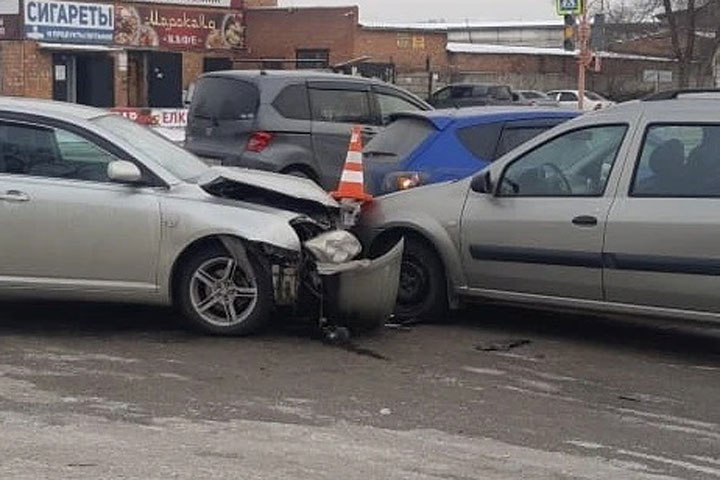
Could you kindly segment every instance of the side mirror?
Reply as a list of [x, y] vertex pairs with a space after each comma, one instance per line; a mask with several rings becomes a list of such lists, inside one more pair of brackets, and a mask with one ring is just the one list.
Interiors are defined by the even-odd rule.
[[107, 174], [109, 179], [114, 182], [132, 184], [140, 182], [142, 178], [142, 173], [138, 167], [132, 162], [121, 160], [117, 160], [109, 163], [107, 169]]
[[490, 170], [486, 170], [486, 171], [482, 173], [477, 175], [472, 179], [471, 184], [471, 188], [474, 192], [484, 194], [494, 194]]

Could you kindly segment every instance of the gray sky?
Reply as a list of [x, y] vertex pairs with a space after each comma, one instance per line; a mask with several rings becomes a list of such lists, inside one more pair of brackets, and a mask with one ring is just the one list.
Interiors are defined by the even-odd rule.
[[360, 6], [361, 20], [372, 21], [405, 22], [422, 21], [432, 19], [444, 19], [448, 21], [460, 21], [471, 20], [480, 21], [503, 20], [545, 20], [558, 19], [554, 12], [552, 0], [279, 0], [280, 6], [306, 6], [311, 5], [334, 6], [344, 6], [356, 4]]

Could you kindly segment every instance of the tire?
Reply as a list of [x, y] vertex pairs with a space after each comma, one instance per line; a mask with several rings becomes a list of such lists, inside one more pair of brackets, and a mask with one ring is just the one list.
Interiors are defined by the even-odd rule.
[[[250, 251], [247, 252], [250, 268], [244, 268], [235, 261], [230, 253], [220, 246], [213, 246], [201, 250], [189, 258], [180, 268], [175, 298], [177, 306], [191, 326], [208, 334], [234, 336], [246, 335], [256, 332], [268, 323], [272, 312], [274, 295], [269, 267]], [[228, 265], [234, 265], [232, 276], [228, 277]]]
[[416, 237], [408, 236], [406, 240], [402, 263], [398, 296], [395, 312], [396, 317], [401, 321], [420, 320], [441, 323], [448, 309], [447, 286], [444, 266], [434, 250], [423, 241]]

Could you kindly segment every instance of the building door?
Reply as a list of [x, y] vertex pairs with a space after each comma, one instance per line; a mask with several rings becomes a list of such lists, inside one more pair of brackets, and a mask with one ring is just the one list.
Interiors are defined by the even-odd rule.
[[72, 103], [76, 102], [75, 71], [75, 56], [57, 53], [53, 54], [53, 99], [59, 101], [71, 102]]
[[76, 102], [81, 104], [104, 108], [109, 108], [114, 106], [114, 63], [113, 58], [107, 55], [80, 55], [76, 57]]
[[148, 106], [156, 108], [177, 108], [182, 106], [182, 54], [177, 53], [159, 52], [150, 52], [148, 56], [147, 83], [148, 85]]
[[109, 108], [114, 106], [114, 62], [111, 56], [100, 54], [94, 54], [72, 55], [59, 53], [53, 55], [53, 99], [67, 102], [76, 103], [103, 108]]
[[227, 57], [205, 57], [203, 61], [203, 72], [210, 72], [228, 70], [233, 70], [233, 64], [231, 59]]

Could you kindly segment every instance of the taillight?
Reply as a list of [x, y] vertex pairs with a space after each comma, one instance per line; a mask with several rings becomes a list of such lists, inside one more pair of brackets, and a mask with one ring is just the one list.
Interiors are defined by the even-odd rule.
[[274, 134], [268, 132], [260, 131], [252, 133], [248, 141], [247, 145], [246, 150], [250, 152], [259, 153], [266, 149], [272, 141], [274, 137]]

